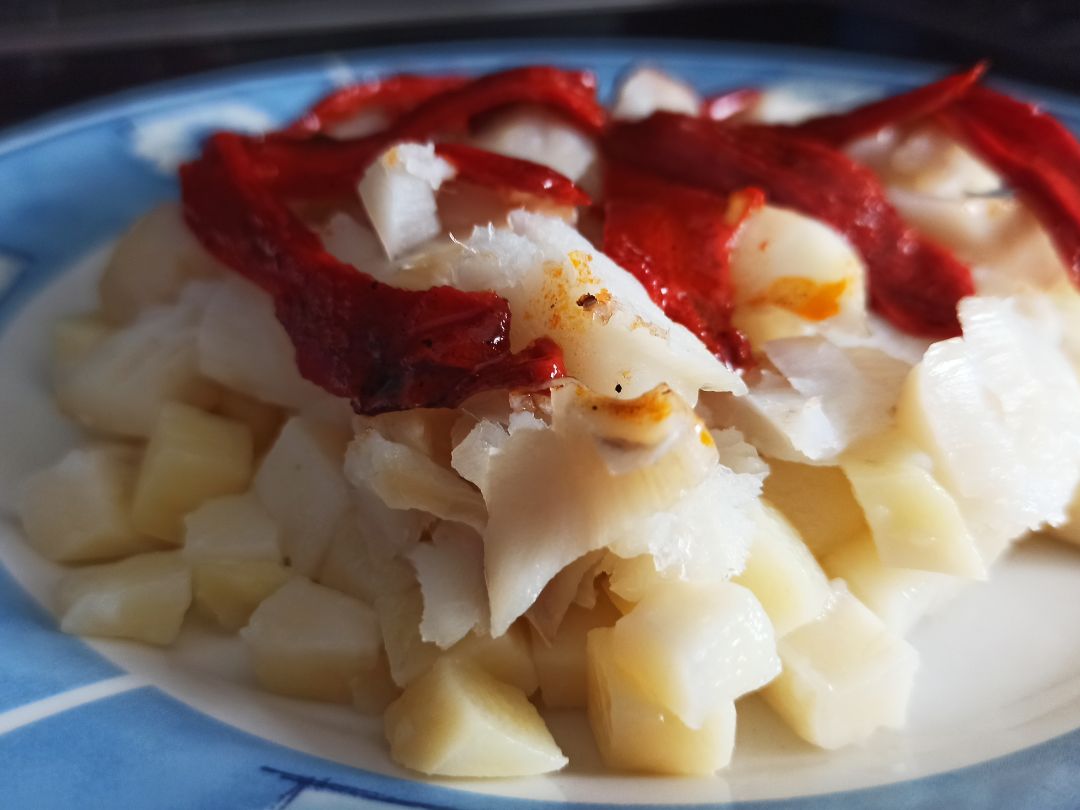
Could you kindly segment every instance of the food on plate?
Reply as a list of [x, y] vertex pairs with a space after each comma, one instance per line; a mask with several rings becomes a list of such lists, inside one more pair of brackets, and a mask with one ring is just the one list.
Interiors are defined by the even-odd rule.
[[28, 541], [46, 558], [69, 566], [55, 600], [63, 631], [169, 645], [187, 620], [242, 638], [253, 676], [266, 690], [381, 715], [391, 758], [410, 770], [441, 777], [516, 777], [556, 771], [569, 763], [543, 716], [552, 709], [585, 712], [603, 762], [615, 770], [708, 775], [732, 762], [741, 698], [755, 692], [805, 742], [833, 750], [903, 725], [919, 667], [909, 631], [1033, 531], [1080, 537], [1080, 292], [1080, 143], [1046, 112], [983, 85], [983, 66], [852, 110], [786, 119], [783, 93], [738, 87], [703, 98], [692, 85], [651, 67], [631, 72], [605, 110], [589, 73], [531, 66], [477, 77], [396, 75], [338, 89], [285, 128], [259, 136], [216, 132], [180, 171], [180, 200], [149, 211], [118, 243], [101, 277], [97, 309], [56, 323], [51, 358], [56, 403], [93, 437], [28, 480], [21, 514]]

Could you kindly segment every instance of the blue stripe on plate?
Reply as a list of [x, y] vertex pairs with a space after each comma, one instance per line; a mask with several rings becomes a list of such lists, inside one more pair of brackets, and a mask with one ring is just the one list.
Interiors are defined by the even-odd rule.
[[[30, 598], [4, 569], [0, 566], [0, 713], [16, 707], [118, 674], [122, 671], [92, 650], [81, 640], [60, 633], [53, 618]], [[5, 780], [6, 762], [0, 757], [0, 786]]]

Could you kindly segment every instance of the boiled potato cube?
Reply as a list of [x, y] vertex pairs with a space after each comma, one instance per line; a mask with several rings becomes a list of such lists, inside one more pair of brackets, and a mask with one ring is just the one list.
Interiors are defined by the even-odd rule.
[[764, 483], [764, 495], [794, 526], [813, 553], [819, 555], [850, 538], [865, 532], [867, 527], [863, 511], [855, 497], [850, 484], [842, 469], [832, 466], [816, 466], [769, 459], [769, 474]]
[[394, 682], [390, 674], [387, 658], [381, 653], [375, 665], [354, 677], [350, 682], [353, 706], [360, 714], [381, 716], [387, 706], [401, 694], [401, 690]]
[[73, 450], [53, 466], [35, 474], [26, 482], [21, 509], [21, 518], [28, 540], [44, 556], [57, 562], [84, 562], [110, 559], [152, 549], [157, 544], [134, 529], [129, 515], [139, 456], [138, 449], [124, 445], [103, 445]]
[[729, 764], [735, 741], [735, 706], [731, 700], [719, 702], [704, 719], [699, 728], [691, 729], [669, 710], [657, 704], [639, 682], [616, 661], [614, 630], [599, 627], [587, 634], [587, 668], [588, 714], [593, 733], [604, 762], [611, 768], [677, 775], [709, 775]]
[[393, 759], [408, 768], [430, 775], [464, 777], [509, 777], [535, 775], [557, 770], [567, 765], [567, 759], [555, 743], [536, 709], [520, 690], [499, 681], [481, 670], [451, 660], [440, 660], [424, 675], [411, 684], [385, 712], [385, 730]]
[[248, 561], [214, 561], [195, 564], [193, 570], [193, 594], [195, 610], [225, 630], [234, 632], [246, 625], [257, 606], [284, 584], [291, 575], [290, 570], [277, 562], [261, 560]]
[[57, 402], [64, 411], [94, 431], [140, 439], [150, 437], [164, 406], [171, 402], [180, 402], [199, 408], [211, 408], [218, 400], [220, 387], [201, 375], [196, 366], [195, 324], [200, 306], [199, 296], [194, 294], [189, 298], [169, 307], [156, 307], [146, 311], [135, 322], [109, 333], [96, 342], [56, 385]]
[[872, 540], [867, 534], [849, 541], [822, 558], [822, 565], [831, 577], [843, 579], [852, 594], [877, 615], [891, 631], [902, 637], [906, 636], [919, 620], [952, 598], [966, 584], [964, 579], [933, 572], [891, 567], [882, 563]]
[[330, 702], [347, 703], [352, 702], [352, 680], [375, 666], [379, 656], [381, 641], [377, 617], [371, 608], [358, 600], [300, 577], [293, 577], [256, 608], [248, 624], [240, 633], [250, 652], [256, 677], [264, 688], [279, 694]]
[[777, 637], [781, 637], [795, 628], [813, 620], [825, 610], [831, 594], [829, 583], [819, 564], [794, 528], [779, 511], [766, 503], [758, 518], [758, 529], [750, 549], [750, 555], [743, 573], [734, 578], [734, 582], [747, 588], [757, 597], [773, 625]]
[[247, 487], [252, 471], [252, 441], [250, 429], [246, 425], [178, 403], [170, 403], [162, 409], [149, 442], [136, 485], [131, 519], [137, 529], [151, 536], [179, 545], [183, 538], [183, 516], [205, 501], [217, 496], [241, 492]]
[[763, 692], [765, 699], [793, 730], [806, 740], [822, 748], [835, 749], [864, 740], [880, 727], [899, 728], [904, 722], [918, 660], [914, 648], [887, 629], [882, 621], [852, 595], [839, 590], [834, 604], [827, 615], [788, 634], [778, 644], [784, 671]]
[[279, 542], [280, 531], [258, 499], [251, 492], [238, 495], [229, 495], [207, 500], [184, 517], [184, 556], [192, 562], [203, 562], [215, 560], [281, 562], [282, 558]]
[[347, 437], [343, 431], [312, 419], [297, 416], [288, 420], [262, 462], [255, 477], [253, 488], [269, 514], [281, 528], [283, 550], [293, 567], [304, 576], [316, 576], [340, 522], [346, 518], [350, 505], [350, 489], [342, 471]]
[[613, 626], [622, 614], [606, 598], [600, 598], [594, 608], [590, 610], [575, 604], [568, 609], [551, 644], [547, 643], [534, 628], [530, 628], [532, 636], [532, 653], [544, 705], [549, 708], [585, 708], [587, 704], [586, 639], [588, 632], [596, 628]]
[[60, 386], [99, 343], [110, 334], [113, 328], [98, 315], [77, 315], [62, 319], [53, 326], [50, 365], [54, 386]]
[[84, 568], [68, 573], [60, 582], [56, 596], [61, 619], [60, 627], [65, 633], [130, 639], [156, 645], [168, 645], [176, 638], [191, 600], [191, 575], [186, 563], [176, 552], [152, 552], [137, 555], [121, 561]]
[[762, 606], [748, 589], [728, 582], [705, 585], [675, 584], [649, 592], [611, 631], [613, 662], [630, 674], [654, 701], [690, 728], [698, 729], [722, 706], [774, 679], [780, 668], [773, 628]]
[[273, 443], [285, 419], [285, 414], [279, 407], [228, 389], [222, 389], [216, 410], [220, 415], [246, 424], [251, 428], [256, 456], [264, 453]]
[[478, 668], [505, 683], [512, 685], [528, 696], [538, 689], [538, 676], [532, 657], [532, 650], [528, 630], [520, 623], [515, 623], [501, 636], [494, 638], [480, 634], [470, 634], [445, 652], [444, 657]]
[[143, 215], [117, 243], [99, 284], [99, 291], [103, 310], [110, 319], [120, 323], [131, 320], [142, 310], [154, 304], [166, 303], [176, 298], [181, 288], [191, 279], [213, 275], [220, 267], [195, 238], [184, 222], [180, 206], [175, 202], [166, 202]]
[[932, 571], [964, 577], [982, 579], [986, 577], [986, 568], [979, 550], [956, 501], [935, 477], [930, 459], [900, 433], [893, 432], [858, 445], [843, 458], [842, 466], [863, 509], [881, 560], [887, 565]]

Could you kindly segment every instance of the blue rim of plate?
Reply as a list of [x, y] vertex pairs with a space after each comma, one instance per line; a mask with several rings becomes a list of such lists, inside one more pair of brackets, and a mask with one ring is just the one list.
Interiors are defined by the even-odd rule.
[[[596, 70], [604, 93], [624, 68], [644, 62], [659, 64], [706, 90], [785, 81], [863, 86], [868, 90], [898, 90], [942, 73], [943, 66], [801, 48], [691, 41], [570, 39], [532, 42], [470, 42], [399, 46], [242, 66], [139, 88], [69, 108], [0, 132], [0, 334], [21, 305], [78, 257], [116, 233], [152, 203], [176, 194], [170, 177], [133, 153], [132, 135], [153, 118], [196, 106], [241, 105], [267, 114], [281, 124], [334, 85], [334, 76], [407, 70], [487, 70], [518, 63], [553, 62]], [[6, 778], [0, 781], [0, 804], [13, 807], [145, 806], [149, 796], [154, 806], [258, 808], [306, 807], [309, 799], [357, 800], [348, 807], [387, 805], [427, 808], [592, 808], [617, 806], [505, 798], [371, 773], [312, 756], [232, 728], [150, 687], [126, 682], [124, 673], [80, 640], [59, 634], [52, 619], [0, 566], [0, 758]], [[978, 807], [1041, 810], [1076, 808], [1080, 792], [1080, 729], [1029, 748], [954, 771], [865, 789], [796, 798], [703, 805], [640, 805], [644, 807], [718, 807], [781, 810], [846, 810], [856, 808]], [[1002, 85], [1041, 102], [1074, 129], [1080, 131], [1080, 99], [1011, 81]], [[70, 709], [48, 713], [73, 695], [100, 695]], [[36, 714], [42, 718], [6, 731], [18, 717]]]

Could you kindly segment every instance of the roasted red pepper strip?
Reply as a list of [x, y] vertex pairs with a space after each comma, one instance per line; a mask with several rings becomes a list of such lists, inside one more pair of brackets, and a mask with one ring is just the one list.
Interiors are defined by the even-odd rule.
[[505, 156], [463, 144], [443, 143], [435, 146], [435, 152], [456, 168], [458, 181], [477, 185], [499, 191], [515, 192], [543, 199], [559, 205], [574, 206], [586, 206], [592, 203], [588, 195], [567, 178], [549, 167], [528, 161]]
[[727, 195], [748, 186], [762, 189], [772, 203], [791, 208], [829, 224], [848, 238], [867, 264], [870, 304], [894, 325], [908, 332], [938, 339], [960, 333], [955, 307], [960, 299], [975, 292], [970, 271], [945, 250], [925, 240], [903, 222], [872, 173], [833, 147], [782, 128], [733, 125], [669, 113], [658, 113], [643, 121], [616, 124], [611, 128], [602, 146], [607, 157], [654, 173], [671, 181]]
[[201, 158], [180, 168], [184, 214], [190, 228], [214, 256], [267, 291], [274, 299], [277, 315], [292, 340], [301, 374], [332, 394], [350, 398], [357, 413], [372, 414], [415, 407], [454, 407], [475, 392], [496, 388], [541, 386], [562, 374], [561, 351], [547, 338], [535, 342], [520, 354], [511, 354], [509, 342], [510, 313], [506, 301], [492, 293], [464, 292], [444, 286], [420, 292], [401, 290], [384, 284], [329, 255], [314, 234], [265, 189], [242, 138], [227, 133], [211, 137]]
[[714, 120], [728, 120], [747, 111], [761, 100], [763, 93], [759, 88], [747, 87], [749, 88], [740, 88], [707, 97], [702, 102], [700, 114], [704, 117]]
[[1080, 286], [1080, 144], [1063, 125], [1036, 107], [986, 88], [978, 88], [941, 113], [936, 118], [946, 129], [1005, 177], [1020, 198], [1033, 212], [1049, 234], [1075, 285]]
[[764, 204], [764, 194], [752, 188], [729, 199], [709, 192], [669, 183], [620, 163], [610, 163], [605, 172], [605, 201], [604, 252], [622, 267], [635, 275], [666, 314], [698, 336], [722, 361], [741, 368], [751, 362], [751, 350], [744, 336], [730, 325], [733, 305], [730, 275], [730, 255], [734, 238], [746, 216]]
[[377, 110], [387, 117], [386, 125], [390, 125], [403, 114], [438, 94], [459, 87], [468, 82], [468, 78], [456, 76], [424, 76], [401, 74], [363, 83], [344, 86], [322, 98], [297, 120], [282, 131], [284, 135], [301, 136], [324, 133], [367, 112]]
[[514, 69], [482, 76], [457, 89], [438, 94], [403, 116], [389, 129], [392, 140], [427, 139], [441, 133], [466, 130], [470, 119], [508, 105], [529, 104], [544, 106], [561, 115], [587, 133], [598, 134], [606, 122], [606, 112], [597, 100], [595, 78], [588, 72], [567, 71], [545, 66], [533, 66]]
[[980, 62], [967, 71], [953, 75], [910, 91], [859, 107], [846, 113], [817, 117], [792, 127], [796, 132], [840, 147], [857, 138], [871, 135], [889, 126], [901, 125], [925, 118], [946, 107], [969, 92], [985, 72], [988, 66], [986, 62]]

